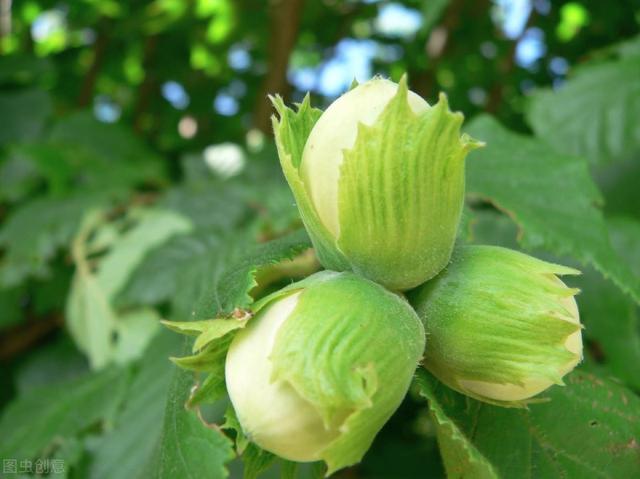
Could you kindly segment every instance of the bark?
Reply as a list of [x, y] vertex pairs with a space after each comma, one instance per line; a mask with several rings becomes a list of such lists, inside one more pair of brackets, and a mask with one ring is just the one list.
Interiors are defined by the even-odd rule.
[[297, 39], [304, 0], [278, 0], [271, 3], [269, 12], [270, 20], [270, 28], [268, 58], [268, 70], [259, 92], [254, 112], [253, 126], [265, 133], [271, 134], [271, 124], [270, 119], [273, 109], [267, 97], [270, 94], [279, 94], [286, 99], [292, 90], [287, 80], [287, 71], [290, 56]]
[[152, 67], [157, 47], [158, 38], [155, 34], [146, 38], [143, 53], [143, 65], [145, 76], [138, 90], [136, 102], [133, 115], [133, 128], [136, 133], [141, 133], [143, 128], [144, 113], [148, 110], [149, 104], [156, 86], [156, 79]]
[[86, 107], [92, 102], [96, 82], [100, 71], [103, 65], [109, 39], [109, 23], [105, 18], [100, 22], [99, 30], [93, 50], [94, 55], [91, 65], [84, 78], [78, 99], [78, 107]]

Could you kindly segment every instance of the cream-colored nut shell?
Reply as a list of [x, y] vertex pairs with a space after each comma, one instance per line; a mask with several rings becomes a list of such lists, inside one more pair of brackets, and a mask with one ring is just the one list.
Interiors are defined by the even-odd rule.
[[[517, 401], [530, 398], [538, 394], [553, 385], [553, 382], [546, 378], [538, 377], [532, 377], [525, 381], [524, 386], [513, 384], [499, 384], [480, 381], [468, 380], [460, 380], [459, 382], [462, 387], [480, 396], [500, 401]], [[582, 358], [582, 351], [583, 347], [582, 342], [581, 329], [567, 337], [564, 346], [571, 352], [576, 354], [577, 358], [571, 361], [559, 368], [559, 375], [563, 376], [572, 371]], [[578, 308], [574, 297], [570, 296], [562, 300], [563, 305], [571, 315], [571, 322], [580, 324]], [[556, 278], [558, 282], [564, 284], [561, 280]]]
[[[304, 148], [300, 172], [311, 200], [322, 222], [335, 238], [339, 238], [340, 228], [338, 213], [338, 182], [340, 174], [340, 167], [343, 161], [343, 150], [352, 148], [356, 142], [358, 124], [373, 125], [388, 103], [396, 94], [399, 85], [391, 81], [377, 78], [362, 84], [346, 93], [329, 106], [312, 129]], [[419, 114], [429, 108], [428, 103], [417, 94], [409, 91], [408, 98], [409, 106], [414, 113]]]
[[239, 421], [245, 434], [255, 443], [262, 448], [289, 460], [303, 462], [319, 460], [321, 450], [337, 436], [337, 431], [327, 431], [320, 416], [313, 406], [301, 397], [297, 393], [288, 383], [281, 381], [272, 381], [272, 366], [270, 358], [278, 330], [291, 314], [297, 303], [300, 293], [295, 293], [273, 303], [251, 320], [247, 327], [236, 335], [229, 349], [226, 361], [225, 372], [227, 389]]

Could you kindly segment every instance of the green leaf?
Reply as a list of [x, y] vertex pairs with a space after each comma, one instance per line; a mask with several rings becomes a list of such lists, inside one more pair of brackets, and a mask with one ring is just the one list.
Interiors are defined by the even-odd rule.
[[[213, 403], [225, 397], [227, 392], [224, 374], [224, 360], [226, 356], [226, 349], [217, 349], [222, 353], [218, 357], [219, 362], [215, 363], [217, 366], [216, 370], [210, 371], [206, 377], [198, 383], [189, 399], [187, 406], [191, 408], [202, 404]], [[214, 367], [209, 368], [214, 370]]]
[[176, 478], [195, 479], [207, 477], [216, 478], [223, 478], [229, 475], [224, 465], [234, 457], [231, 441], [217, 428], [204, 425], [194, 412], [185, 408], [192, 382], [192, 375], [186, 371], [177, 369], [173, 375], [167, 400], [162, 431], [155, 453], [149, 462], [143, 477], [159, 479], [172, 479]]
[[211, 342], [220, 338], [237, 329], [244, 327], [251, 316], [247, 313], [237, 317], [227, 319], [223, 318], [202, 321], [184, 322], [176, 322], [164, 321], [163, 324], [177, 332], [192, 335], [195, 330], [198, 335], [193, 347], [194, 352], [201, 350]]
[[[20, 161], [24, 168], [31, 168], [32, 184], [36, 179], [47, 184], [49, 194], [59, 196], [72, 193], [77, 186], [103, 187], [104, 175], [98, 174], [99, 182], [87, 182], [87, 178], [96, 174], [91, 164], [87, 164], [77, 161], [77, 157], [64, 148], [63, 148], [40, 141], [19, 144], [12, 147], [9, 151], [9, 158], [15, 162]], [[112, 183], [107, 186], [120, 186]], [[81, 176], [82, 180], [78, 181]]]
[[162, 423], [161, 419], [165, 406], [166, 398], [172, 376], [173, 367], [167, 356], [174, 354], [179, 350], [180, 341], [178, 336], [162, 330], [153, 339], [139, 364], [139, 368], [127, 392], [127, 398], [121, 411], [115, 419], [113, 428], [96, 443], [94, 448], [88, 476], [92, 479], [107, 479], [115, 477], [128, 478], [140, 477], [143, 470], [152, 453], [162, 431]]
[[449, 417], [445, 408], [439, 401], [436, 393], [438, 389], [444, 387], [427, 372], [420, 370], [416, 381], [421, 395], [429, 401], [429, 411], [435, 425], [439, 445], [443, 462], [449, 478], [461, 478], [465, 477], [482, 478], [498, 478], [497, 474], [493, 467], [488, 461], [478, 450], [470, 438], [466, 437], [463, 430], [459, 427], [453, 419]]
[[[565, 477], [632, 477], [637, 473], [638, 445], [637, 439], [640, 433], [640, 399], [628, 390], [614, 383], [580, 371], [568, 375], [566, 387], [554, 387], [548, 391], [549, 402], [532, 405], [528, 410], [507, 409], [485, 404], [459, 394], [447, 388], [425, 371], [421, 371], [417, 382], [422, 394], [429, 400], [430, 410], [439, 412], [436, 423], [441, 448], [448, 474], [453, 477], [476, 477], [475, 473], [469, 474], [466, 466], [473, 460], [484, 466], [487, 460], [499, 477], [534, 477], [538, 479]], [[469, 453], [469, 445], [473, 446], [476, 452]], [[449, 438], [443, 441], [442, 436]]]
[[636, 35], [630, 39], [616, 44], [612, 47], [615, 52], [622, 58], [631, 57], [640, 57], [640, 35]]
[[630, 267], [636, 276], [640, 277], [640, 220], [638, 219], [623, 217], [615, 217], [607, 219], [607, 225], [609, 229], [613, 246], [620, 255], [624, 255], [629, 262]]
[[9, 286], [18, 284], [31, 276], [45, 279], [50, 274], [49, 263], [60, 249], [70, 243], [85, 212], [108, 202], [108, 195], [99, 193], [91, 194], [84, 193], [63, 198], [37, 198], [23, 204], [11, 213], [0, 229], [0, 246], [6, 250], [0, 264], [0, 284]]
[[[423, 478], [436, 479], [441, 479], [445, 477], [442, 460], [435, 435], [435, 429], [426, 414], [421, 414], [417, 421], [401, 413], [394, 416], [381, 432], [374, 442], [371, 448], [357, 467], [358, 477], [381, 479], [419, 479]], [[398, 428], [393, 428], [392, 422], [398, 424]], [[416, 434], [418, 429], [423, 434]]]
[[159, 329], [160, 316], [156, 311], [150, 308], [141, 308], [121, 313], [117, 318], [114, 331], [116, 339], [112, 354], [114, 362], [121, 363], [126, 363], [141, 356], [150, 341]]
[[256, 285], [255, 272], [258, 267], [288, 259], [309, 248], [309, 241], [303, 229], [267, 243], [256, 244], [245, 234], [239, 233], [216, 237], [212, 232], [204, 231], [178, 237], [151, 251], [133, 276], [123, 293], [122, 302], [130, 304], [154, 304], [173, 297], [176, 316], [182, 319], [210, 319], [249, 305], [253, 301], [248, 293]]
[[114, 333], [116, 329], [116, 315], [102, 289], [93, 275], [86, 271], [78, 271], [74, 277], [71, 290], [67, 298], [66, 313], [66, 323], [70, 333], [79, 349], [83, 351], [88, 357], [92, 368], [98, 369], [105, 366], [113, 358], [114, 342]]
[[[577, 298], [580, 309], [581, 318], [585, 326], [584, 333], [590, 350], [594, 351], [597, 360], [611, 373], [636, 390], [640, 390], [640, 377], [637, 366], [640, 362], [640, 319], [638, 307], [631, 299], [623, 294], [611, 283], [605, 280], [590, 269], [576, 282], [582, 291]], [[614, 244], [619, 251], [624, 254], [631, 265], [640, 270], [640, 222], [623, 218], [608, 221]]]
[[240, 187], [236, 185], [230, 185], [219, 182], [209, 181], [200, 183], [182, 185], [169, 190], [159, 202], [159, 206], [179, 213], [190, 219], [197, 228], [218, 230], [223, 231], [237, 228], [248, 215], [248, 209]]
[[473, 198], [487, 199], [511, 216], [521, 229], [519, 241], [528, 250], [544, 249], [560, 256], [570, 256], [585, 264], [593, 265], [603, 275], [610, 278], [621, 290], [640, 302], [640, 281], [629, 269], [626, 263], [612, 247], [601, 211], [594, 206], [601, 198], [589, 175], [586, 163], [575, 157], [555, 153], [546, 146], [535, 139], [512, 133], [488, 116], [480, 116], [470, 123], [469, 129], [475, 137], [486, 140], [488, 147], [475, 152], [468, 162], [468, 195]]
[[0, 145], [5, 143], [22, 141], [36, 138], [41, 134], [46, 121], [52, 113], [52, 105], [50, 97], [45, 91], [37, 89], [25, 89], [12, 92], [4, 92], [0, 93], [0, 127]]
[[33, 459], [50, 453], [56, 446], [57, 438], [72, 438], [82, 433], [89, 427], [109, 423], [113, 417], [124, 396], [129, 377], [128, 371], [124, 369], [112, 368], [101, 372], [53, 385], [35, 388], [16, 398], [5, 410], [0, 425], [2, 432], [2, 441], [0, 445], [0, 457], [7, 458]]
[[637, 193], [637, 185], [640, 184], [640, 162], [635, 157], [625, 162], [620, 162], [597, 168], [594, 172], [594, 177], [603, 194], [605, 201], [604, 210], [606, 215], [624, 215], [634, 217], [640, 221], [640, 198]]
[[43, 58], [27, 55], [18, 55], [14, 54], [3, 56], [0, 63], [0, 83], [14, 83], [27, 84], [44, 77], [52, 72], [53, 68], [52, 61], [48, 58]]
[[290, 259], [310, 248], [311, 246], [307, 233], [303, 228], [280, 238], [264, 243], [259, 243], [244, 251], [239, 251], [229, 262], [224, 265], [224, 269], [216, 285], [216, 295], [215, 304], [220, 311], [228, 311], [232, 308], [244, 308], [250, 305], [253, 301], [249, 293], [257, 284], [255, 277], [256, 272], [259, 267], [275, 264], [281, 261]]
[[[114, 138], [124, 150], [110, 152], [99, 149], [100, 145], [63, 137], [16, 145], [11, 148], [10, 153], [31, 164], [47, 183], [49, 190], [52, 194], [68, 194], [78, 189], [93, 190], [113, 189], [123, 191], [140, 184], [151, 182], [161, 182], [162, 175], [158, 160], [155, 156], [136, 145], [136, 140], [128, 137], [132, 134], [127, 132]], [[100, 138], [103, 134], [108, 137], [108, 133], [101, 130], [105, 125], [98, 123], [95, 127], [98, 131], [92, 134]]]
[[640, 83], [637, 79], [640, 68], [640, 56], [631, 56], [622, 60], [612, 61], [583, 67], [557, 91], [545, 90], [533, 94], [528, 114], [528, 120], [537, 136], [561, 153], [585, 156], [593, 163], [605, 163], [627, 159], [640, 150]]
[[155, 248], [146, 255], [141, 264], [133, 273], [127, 284], [123, 289], [118, 299], [119, 304], [126, 306], [133, 305], [149, 305], [161, 303], [168, 300], [173, 299], [174, 303], [184, 303], [186, 310], [191, 299], [182, 300], [177, 293], [180, 288], [195, 290], [201, 285], [192, 281], [196, 279], [207, 279], [199, 272], [207, 267], [205, 263], [210, 256], [217, 260], [216, 252], [222, 251], [223, 242], [219, 237], [219, 233], [208, 231], [197, 231], [189, 235], [178, 236]]
[[192, 226], [189, 220], [182, 216], [171, 211], [159, 209], [149, 209], [147, 210], [131, 211], [129, 214], [135, 222], [131, 227], [114, 242], [108, 253], [100, 261], [96, 275], [96, 279], [101, 285], [105, 294], [109, 299], [113, 299], [126, 283], [129, 277], [142, 261], [147, 252], [160, 245], [175, 235], [187, 233], [191, 230]]
[[477, 244], [485, 244], [505, 247], [518, 250], [519, 248], [517, 241], [518, 232], [518, 228], [514, 221], [506, 215], [494, 210], [487, 210], [473, 211], [469, 210], [468, 224], [468, 228], [464, 233], [463, 239], [468, 243]]
[[103, 123], [97, 120], [91, 112], [84, 111], [72, 114], [56, 122], [47, 140], [47, 145], [51, 148], [56, 148], [62, 151], [67, 159], [77, 168], [83, 168], [84, 181], [87, 186], [110, 185], [133, 185], [146, 182], [163, 182], [165, 174], [162, 159], [130, 131], [119, 125]]
[[249, 439], [245, 435], [242, 429], [234, 409], [233, 406], [230, 405], [225, 412], [224, 417], [224, 422], [220, 427], [225, 430], [230, 430], [235, 432], [235, 445], [236, 451], [241, 455], [249, 444]]
[[17, 396], [24, 395], [34, 389], [52, 386], [62, 383], [67, 383], [72, 380], [88, 375], [89, 369], [85, 358], [77, 349], [70, 338], [66, 335], [60, 335], [51, 342], [34, 351], [23, 360], [15, 373], [14, 384]]
[[233, 408], [230, 406], [225, 413], [225, 421], [221, 428], [227, 430], [231, 430], [235, 432], [235, 446], [237, 453], [241, 455], [241, 459], [243, 464], [243, 479], [256, 479], [267, 469], [272, 465], [277, 456], [269, 452], [262, 449], [254, 443], [250, 442], [243, 431]]
[[226, 395], [225, 378], [225, 361], [228, 349], [237, 330], [244, 327], [252, 315], [246, 313], [242, 317], [227, 319], [222, 318], [205, 321], [179, 322], [163, 321], [164, 325], [177, 332], [188, 335], [198, 334], [192, 349], [196, 354], [189, 356], [170, 358], [174, 363], [184, 369], [198, 372], [207, 373], [206, 378], [199, 383], [192, 393], [188, 403], [189, 408], [204, 403], [214, 403]]
[[0, 316], [0, 331], [21, 322], [24, 319], [23, 314], [23, 303], [25, 296], [25, 287], [14, 287], [9, 289], [0, 289], [0, 310], [2, 313]]
[[[88, 214], [72, 246], [72, 255], [77, 267], [68, 301], [66, 321], [72, 336], [78, 345], [89, 357], [92, 367], [99, 368], [114, 360], [123, 362], [134, 357], [140, 353], [157, 328], [157, 316], [153, 311], [143, 309], [130, 311], [120, 316], [113, 306], [114, 298], [147, 252], [173, 235], [187, 231], [192, 227], [186, 219], [172, 212], [151, 209], [147, 210], [132, 210], [129, 214], [129, 219], [135, 222], [122, 234], [109, 223], [105, 223], [104, 215], [99, 210]], [[101, 238], [110, 246], [109, 251], [98, 258], [91, 254], [93, 249], [102, 249]]]
[[40, 174], [36, 166], [26, 159], [15, 149], [11, 148], [5, 158], [0, 164], [0, 200], [6, 201], [10, 203], [25, 199], [39, 184]]
[[220, 373], [223, 378], [224, 372], [224, 361], [226, 356], [226, 352], [230, 343], [230, 338], [234, 335], [225, 335], [227, 336], [211, 343], [206, 348], [194, 355], [176, 358], [171, 358], [175, 364], [185, 369], [196, 371]]
[[241, 457], [243, 462], [244, 470], [243, 479], [258, 479], [262, 473], [272, 465], [276, 457], [276, 456], [258, 447], [254, 443], [249, 443]]

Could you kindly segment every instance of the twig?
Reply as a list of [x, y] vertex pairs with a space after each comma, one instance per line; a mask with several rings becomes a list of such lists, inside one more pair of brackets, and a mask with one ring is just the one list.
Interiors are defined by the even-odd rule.
[[497, 112], [499, 106], [502, 102], [504, 90], [504, 80], [513, 70], [515, 66], [515, 55], [517, 46], [519, 42], [523, 37], [527, 30], [532, 24], [535, 17], [535, 10], [532, 10], [522, 31], [518, 37], [512, 41], [507, 56], [503, 58], [499, 66], [499, 73], [494, 77], [496, 81], [489, 93], [486, 107], [486, 111], [493, 114]]
[[142, 131], [143, 120], [144, 114], [148, 107], [151, 98], [155, 83], [155, 77], [150, 68], [155, 54], [158, 38], [155, 34], [146, 39], [144, 47], [143, 58], [143, 66], [145, 73], [144, 79], [138, 90], [137, 100], [133, 116], [134, 131], [138, 133]]
[[102, 19], [100, 22], [99, 32], [93, 50], [93, 60], [91, 65], [84, 78], [78, 99], [78, 106], [85, 107], [89, 105], [92, 99], [95, 86], [99, 72], [103, 65], [106, 51], [109, 40], [109, 23], [107, 19]]
[[255, 127], [267, 134], [271, 133], [270, 117], [272, 113], [272, 107], [267, 98], [268, 94], [278, 93], [286, 99], [290, 92], [291, 87], [287, 81], [287, 72], [290, 55], [295, 45], [299, 29], [300, 19], [304, 0], [277, 0], [270, 5], [270, 33], [268, 70], [258, 96], [255, 108], [253, 123]]
[[34, 318], [8, 329], [0, 335], [0, 361], [7, 361], [30, 349], [36, 344], [63, 325], [63, 316], [59, 313], [54, 313], [42, 318]]

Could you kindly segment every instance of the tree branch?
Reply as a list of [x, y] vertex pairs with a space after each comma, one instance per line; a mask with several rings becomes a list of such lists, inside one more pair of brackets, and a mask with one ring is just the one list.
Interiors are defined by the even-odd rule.
[[253, 121], [254, 127], [267, 134], [271, 133], [270, 117], [272, 112], [272, 107], [266, 95], [277, 93], [286, 98], [290, 93], [291, 87], [287, 81], [287, 72], [290, 55], [297, 39], [304, 0], [277, 0], [270, 5], [270, 26], [268, 70], [260, 89], [255, 108]]
[[158, 38], [155, 34], [146, 38], [143, 54], [143, 65], [145, 76], [143, 81], [138, 90], [137, 99], [133, 115], [133, 123], [134, 131], [138, 133], [142, 131], [144, 113], [147, 109], [154, 89], [156, 80], [154, 75], [151, 70], [151, 66], [156, 50]]
[[515, 59], [516, 49], [519, 42], [523, 37], [527, 30], [533, 23], [536, 14], [535, 9], [532, 9], [525, 26], [519, 36], [513, 40], [509, 48], [507, 55], [503, 57], [498, 67], [499, 71], [495, 77], [495, 82], [489, 93], [486, 107], [486, 111], [492, 114], [496, 113], [503, 99], [504, 89], [505, 84], [504, 80], [513, 70], [515, 66]]
[[78, 107], [85, 107], [89, 105], [92, 100], [95, 86], [99, 72], [103, 64], [108, 43], [109, 43], [109, 24], [108, 20], [103, 18], [100, 22], [99, 32], [93, 50], [94, 57], [91, 65], [84, 78], [78, 99]]
[[30, 318], [24, 323], [15, 326], [4, 331], [0, 336], [0, 361], [7, 361], [17, 356], [23, 352], [29, 350], [42, 340], [53, 332], [59, 329], [64, 323], [63, 316], [58, 313], [54, 313], [41, 318]]

